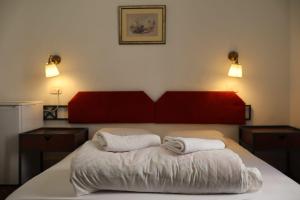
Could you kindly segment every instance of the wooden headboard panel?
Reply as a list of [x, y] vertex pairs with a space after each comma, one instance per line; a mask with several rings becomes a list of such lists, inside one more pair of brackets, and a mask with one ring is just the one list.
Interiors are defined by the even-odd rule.
[[156, 123], [174, 123], [197, 124], [245, 124], [245, 104], [242, 99], [233, 92], [200, 91], [171, 91], [163, 94], [155, 104], [155, 117]]
[[211, 91], [207, 92], [199, 91], [170, 91], [165, 93], [154, 103], [143, 91], [109, 91], [105, 92], [102, 91], [98, 92], [79, 92], [72, 98], [68, 105], [69, 123], [172, 123], [195, 124], [245, 124], [245, 104], [242, 99], [237, 96], [235, 92], [219, 92]]
[[72, 123], [149, 123], [154, 121], [154, 102], [142, 91], [99, 91], [95, 92], [78, 92], [71, 100], [68, 105], [69, 122]]

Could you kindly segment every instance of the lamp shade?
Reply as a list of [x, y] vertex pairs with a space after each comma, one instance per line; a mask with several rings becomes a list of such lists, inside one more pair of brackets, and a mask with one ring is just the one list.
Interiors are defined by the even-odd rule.
[[233, 64], [232, 63], [228, 72], [228, 76], [233, 77], [237, 77], [241, 78], [243, 75], [242, 69], [242, 65], [234, 63]]
[[57, 64], [51, 63], [47, 63], [45, 66], [45, 76], [48, 77], [54, 77], [59, 75], [59, 71], [56, 65]]

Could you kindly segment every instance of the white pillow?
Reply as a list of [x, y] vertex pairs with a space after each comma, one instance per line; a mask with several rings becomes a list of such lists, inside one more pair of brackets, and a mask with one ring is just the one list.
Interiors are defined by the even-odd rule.
[[147, 134], [151, 134], [153, 133], [149, 131], [144, 129], [132, 128], [101, 128], [100, 130], [96, 131], [96, 132], [100, 131], [98, 132], [105, 132], [116, 135], [132, 135]]
[[222, 132], [215, 130], [180, 130], [178, 131], [174, 131], [168, 132], [167, 136], [175, 136], [195, 138], [212, 139], [217, 139], [224, 140], [224, 134]]

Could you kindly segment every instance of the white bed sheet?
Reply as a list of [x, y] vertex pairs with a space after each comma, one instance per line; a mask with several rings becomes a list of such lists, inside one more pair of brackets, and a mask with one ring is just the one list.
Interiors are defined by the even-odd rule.
[[254, 156], [235, 142], [227, 138], [226, 143], [228, 147], [240, 155], [247, 167], [257, 167], [261, 172], [263, 176], [264, 182], [262, 189], [258, 192], [241, 194], [229, 194], [207, 195], [194, 195], [172, 194], [144, 193], [118, 192], [113, 191], [103, 192], [99, 192], [88, 195], [76, 197], [72, 186], [69, 181], [70, 171], [70, 162], [75, 152], [72, 153], [60, 162], [32, 179], [23, 185], [8, 197], [7, 200], [37, 200], [35, 199], [44, 200], [68, 200], [72, 199], [81, 200], [94, 200], [98, 199], [105, 200], [168, 200], [229, 200], [300, 200], [300, 185], [263, 161]]

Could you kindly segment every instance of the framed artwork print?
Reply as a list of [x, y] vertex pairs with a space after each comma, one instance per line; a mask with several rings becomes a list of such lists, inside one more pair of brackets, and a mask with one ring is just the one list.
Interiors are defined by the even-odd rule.
[[119, 44], [166, 44], [166, 5], [151, 5], [147, 6], [143, 5], [144, 6], [119, 6]]

